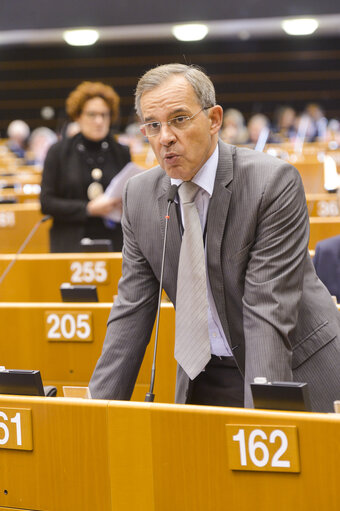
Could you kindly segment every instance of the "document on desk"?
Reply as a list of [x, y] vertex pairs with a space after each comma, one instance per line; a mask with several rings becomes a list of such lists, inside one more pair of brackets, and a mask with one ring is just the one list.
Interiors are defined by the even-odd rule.
[[[126, 183], [128, 179], [146, 170], [133, 163], [134, 162], [129, 162], [111, 181], [104, 193], [107, 197], [112, 198], [122, 198], [123, 190]], [[121, 208], [116, 206], [105, 218], [112, 221], [116, 222], [120, 222], [121, 218]]]

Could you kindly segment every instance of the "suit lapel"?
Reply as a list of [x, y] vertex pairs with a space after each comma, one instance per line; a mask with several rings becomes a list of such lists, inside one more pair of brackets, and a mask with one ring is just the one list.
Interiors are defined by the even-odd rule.
[[207, 250], [208, 270], [210, 283], [216, 306], [219, 316], [229, 342], [231, 338], [227, 321], [222, 264], [222, 243], [224, 236], [230, 202], [232, 194], [232, 189], [231, 185], [233, 177], [233, 155], [231, 147], [219, 141], [219, 159], [213, 193], [210, 201], [207, 222]]

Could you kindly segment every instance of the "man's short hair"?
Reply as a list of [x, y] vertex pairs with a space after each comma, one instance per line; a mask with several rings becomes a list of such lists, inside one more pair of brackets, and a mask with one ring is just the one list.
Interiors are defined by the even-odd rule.
[[210, 107], [216, 105], [216, 98], [214, 86], [209, 77], [199, 68], [197, 66], [174, 63], [155, 67], [145, 73], [138, 82], [135, 93], [135, 108], [138, 116], [142, 119], [141, 105], [140, 104], [142, 95], [146, 92], [156, 88], [174, 75], [183, 75], [191, 85], [193, 88], [197, 97], [198, 101], [202, 108]]

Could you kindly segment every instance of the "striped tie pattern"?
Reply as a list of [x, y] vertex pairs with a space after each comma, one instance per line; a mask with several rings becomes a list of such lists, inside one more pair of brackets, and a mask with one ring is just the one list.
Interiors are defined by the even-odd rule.
[[202, 230], [197, 209], [194, 202], [194, 198], [199, 188], [196, 184], [190, 181], [181, 183], [178, 192], [181, 200], [185, 230], [182, 239], [179, 262], [177, 286], [176, 311], [175, 358], [192, 380], [205, 368], [211, 357], [208, 327], [208, 307], [205, 260]]

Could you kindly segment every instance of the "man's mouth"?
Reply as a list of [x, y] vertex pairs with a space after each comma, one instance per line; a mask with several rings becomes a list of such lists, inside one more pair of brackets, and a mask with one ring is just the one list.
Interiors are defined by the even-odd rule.
[[171, 164], [176, 162], [179, 158], [179, 155], [175, 153], [166, 153], [164, 157], [164, 161]]

